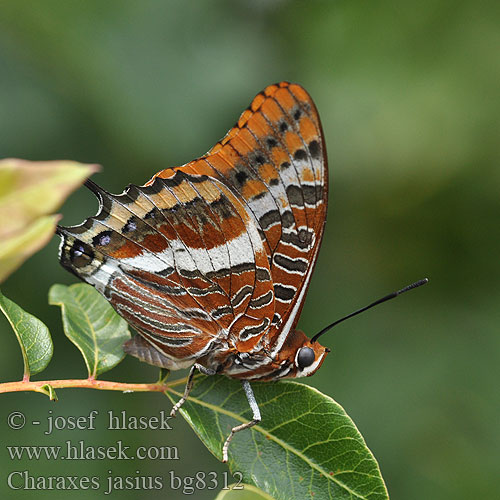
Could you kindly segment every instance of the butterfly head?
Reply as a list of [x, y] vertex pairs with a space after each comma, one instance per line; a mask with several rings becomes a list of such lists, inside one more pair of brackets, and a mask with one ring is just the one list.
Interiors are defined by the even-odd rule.
[[317, 342], [313, 342], [300, 330], [295, 330], [292, 335], [289, 335], [283, 347], [280, 358], [284, 358], [280, 362], [288, 361], [288, 365], [292, 368], [284, 375], [288, 378], [296, 378], [309, 376], [314, 374], [322, 364], [326, 355], [330, 350]]

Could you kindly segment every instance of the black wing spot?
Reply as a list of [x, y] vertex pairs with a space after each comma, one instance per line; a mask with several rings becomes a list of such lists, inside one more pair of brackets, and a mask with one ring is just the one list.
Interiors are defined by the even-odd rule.
[[295, 288], [279, 284], [274, 284], [275, 297], [284, 301], [288, 301], [292, 300], [294, 296], [296, 291]]
[[302, 114], [300, 109], [297, 109], [293, 114], [293, 118], [297, 121], [299, 120]]
[[282, 121], [279, 126], [279, 130], [282, 132], [286, 132], [288, 129], [288, 124], [284, 121]]
[[304, 205], [303, 191], [298, 185], [290, 184], [286, 189], [286, 193], [288, 197], [289, 201], [292, 206], [301, 207]]
[[319, 145], [318, 141], [314, 140], [312, 140], [309, 144], [308, 148], [310, 153], [312, 157], [316, 159], [320, 157], [321, 151], [320, 145]]
[[269, 137], [267, 140], [267, 144], [270, 149], [271, 149], [277, 146], [278, 143], [274, 137]]
[[282, 223], [283, 227], [288, 228], [292, 227], [294, 225], [295, 221], [295, 220], [291, 211], [290, 210], [286, 210], [286, 211], [282, 213]]
[[265, 157], [261, 154], [256, 154], [254, 158], [257, 163], [261, 165], [262, 165], [267, 162], [266, 161]]
[[278, 222], [281, 222], [281, 219], [279, 211], [275, 209], [276, 210], [270, 210], [264, 214], [260, 217], [259, 222], [262, 228], [262, 229], [266, 230], [267, 229], [272, 225]]
[[246, 172], [239, 170], [235, 175], [235, 177], [237, 181], [242, 187], [248, 178], [248, 174]]
[[304, 149], [298, 149], [294, 154], [294, 159], [297, 160], [304, 160], [307, 158], [307, 154]]

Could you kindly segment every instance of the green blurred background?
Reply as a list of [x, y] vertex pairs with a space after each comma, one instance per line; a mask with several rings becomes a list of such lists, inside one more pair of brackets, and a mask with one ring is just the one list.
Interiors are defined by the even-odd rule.
[[[437, 0], [418, 2], [318, 2], [247, 0], [194, 2], [184, 1], [4, 1], [0, 2], [0, 156], [38, 160], [69, 159], [104, 165], [93, 179], [114, 193], [129, 183], [142, 184], [161, 168], [184, 163], [202, 154], [229, 129], [256, 93], [270, 83], [285, 80], [299, 82], [312, 94], [322, 117], [330, 163], [331, 187], [326, 236], [299, 326], [311, 335], [342, 315], [412, 281], [428, 275], [430, 284], [338, 327], [322, 342], [334, 350], [310, 383], [341, 403], [356, 423], [379, 462], [393, 499], [490, 499], [498, 496], [500, 402], [498, 386], [500, 343], [498, 325], [500, 318], [499, 149], [500, 3]], [[69, 389], [60, 391], [58, 404], [32, 393], [1, 395], [0, 493], [9, 498], [99, 498], [102, 492], [11, 491], [6, 486], [6, 472], [29, 469], [33, 475], [70, 474], [106, 476], [109, 469], [116, 475], [160, 475], [171, 469], [179, 475], [226, 470], [203, 446], [181, 418], [175, 421], [175, 432], [108, 432], [103, 424], [97, 431], [63, 432], [47, 437], [36, 426], [9, 432], [5, 418], [13, 409], [25, 412], [29, 420], [54, 415], [86, 415], [92, 408], [153, 415], [171, 405], [159, 394], [119, 394]], [[46, 305], [50, 284], [76, 282], [57, 262], [57, 238], [33, 257], [2, 286], [5, 294], [48, 323], [55, 342], [55, 355], [43, 378], [85, 377], [85, 366], [76, 348], [63, 336], [58, 309]], [[176, 462], [12, 462], [4, 446], [14, 444], [62, 444], [67, 439], [83, 439], [89, 444], [111, 444], [121, 438], [128, 444], [162, 444], [178, 447], [182, 459]], [[6, 321], [1, 317], [0, 380], [10, 381], [22, 375], [22, 357]], [[77, 224], [96, 212], [97, 202], [83, 187], [62, 207], [64, 225]], [[106, 377], [130, 382], [155, 379], [157, 370], [128, 358]], [[180, 492], [116, 492], [116, 498], [184, 498]], [[196, 492], [195, 499], [215, 498], [215, 491]]]

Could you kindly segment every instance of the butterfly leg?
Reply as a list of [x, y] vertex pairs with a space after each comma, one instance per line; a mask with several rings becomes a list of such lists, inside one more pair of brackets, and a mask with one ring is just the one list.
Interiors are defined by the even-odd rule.
[[200, 371], [202, 374], [209, 375], [213, 375], [216, 373], [214, 370], [208, 369], [198, 364], [194, 364], [191, 368], [188, 377], [183, 396], [181, 398], [173, 407], [170, 413], [170, 417], [175, 417], [177, 412], [186, 401], [192, 388], [193, 384], [193, 380], [196, 370]]
[[225, 464], [228, 460], [228, 451], [229, 445], [235, 433], [249, 428], [253, 426], [261, 421], [261, 416], [259, 408], [249, 381], [243, 379], [242, 384], [244, 391], [253, 414], [252, 420], [246, 423], [233, 427], [223, 446], [222, 452], [223, 454], [223, 461]]

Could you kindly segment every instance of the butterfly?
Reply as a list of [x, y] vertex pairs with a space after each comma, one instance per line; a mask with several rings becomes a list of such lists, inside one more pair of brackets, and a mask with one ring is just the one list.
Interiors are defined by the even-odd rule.
[[196, 370], [208, 375], [217, 373], [240, 380], [254, 415], [251, 421], [233, 428], [223, 447], [223, 461], [227, 461], [229, 444], [234, 433], [252, 426], [262, 419], [250, 385], [252, 381], [268, 381], [309, 376], [318, 370], [329, 350], [296, 328], [319, 251], [325, 227], [328, 195], [328, 174], [325, 142], [317, 109], [308, 93], [298, 84], [282, 82], [267, 87], [256, 96], [231, 130], [205, 155], [182, 166], [163, 169], [143, 186], [129, 185], [120, 195], [112, 195], [90, 180], [84, 184], [97, 196], [100, 205], [98, 213], [77, 226], [56, 228], [61, 240], [59, 255], [62, 266], [97, 289], [139, 334], [124, 344], [125, 352], [151, 364], [172, 370], [191, 368], [184, 395], [171, 411], [173, 416], [188, 397]]

